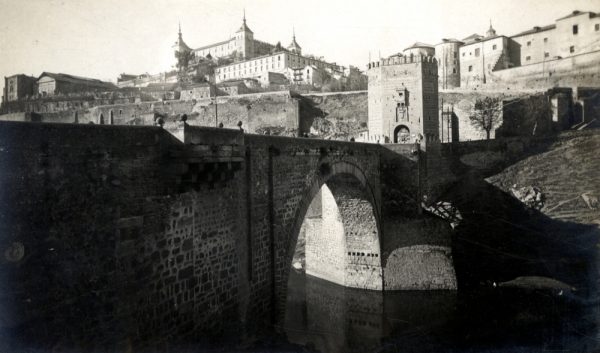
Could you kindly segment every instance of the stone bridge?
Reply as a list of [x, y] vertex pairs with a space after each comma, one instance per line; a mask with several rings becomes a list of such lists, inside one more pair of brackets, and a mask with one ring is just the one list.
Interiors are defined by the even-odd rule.
[[34, 337], [35, 346], [136, 348], [167, 347], [172, 341], [191, 342], [205, 337], [280, 322], [286, 300], [287, 282], [300, 233], [306, 239], [306, 266], [308, 273], [350, 287], [378, 290], [425, 289], [456, 289], [456, 282], [450, 252], [448, 223], [421, 213], [421, 195], [428, 169], [417, 144], [387, 146], [346, 142], [243, 134], [235, 130], [192, 127], [184, 124], [171, 131], [152, 127], [0, 122], [0, 268], [2, 331], [18, 328], [21, 335], [6, 344], [13, 349], [23, 342], [19, 338]]

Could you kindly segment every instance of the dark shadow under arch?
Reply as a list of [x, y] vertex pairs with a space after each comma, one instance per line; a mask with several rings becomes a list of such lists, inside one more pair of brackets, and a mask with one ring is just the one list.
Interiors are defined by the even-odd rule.
[[410, 129], [405, 125], [399, 125], [394, 129], [393, 140], [394, 138], [394, 143], [410, 143]]

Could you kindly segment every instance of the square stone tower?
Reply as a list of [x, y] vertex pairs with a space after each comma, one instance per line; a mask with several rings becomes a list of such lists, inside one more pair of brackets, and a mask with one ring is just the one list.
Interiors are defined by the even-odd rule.
[[429, 144], [439, 142], [438, 101], [438, 71], [436, 59], [431, 56], [411, 55], [409, 56], [395, 56], [368, 64], [368, 118], [369, 142], [378, 143], [413, 143], [419, 140], [423, 149]]

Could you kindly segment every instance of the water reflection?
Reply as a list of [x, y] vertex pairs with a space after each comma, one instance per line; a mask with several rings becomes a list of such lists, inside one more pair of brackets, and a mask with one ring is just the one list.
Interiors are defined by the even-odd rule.
[[562, 351], [575, 352], [597, 352], [600, 348], [597, 322], [599, 315], [598, 305], [582, 306], [573, 299], [557, 293], [494, 288], [468, 292], [434, 291], [425, 292], [415, 291], [386, 292], [368, 291], [342, 287], [323, 280], [292, 271], [290, 278], [285, 323], [286, 338], [292, 343], [303, 345], [310, 350], [339, 353], [351, 352], [512, 352]]

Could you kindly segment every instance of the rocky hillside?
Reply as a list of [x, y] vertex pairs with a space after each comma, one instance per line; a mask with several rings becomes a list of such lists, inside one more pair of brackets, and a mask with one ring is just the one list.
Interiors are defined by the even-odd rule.
[[358, 133], [367, 129], [368, 107], [366, 91], [347, 93], [343, 92], [332, 94], [320, 94], [299, 96], [300, 102], [300, 117], [303, 127], [303, 131], [309, 131], [310, 136], [316, 136], [327, 139], [348, 140], [352, 137], [358, 136]]
[[492, 184], [531, 207], [554, 219], [589, 224], [594, 223], [600, 225], [600, 161], [600, 134], [595, 133], [564, 140], [558, 140], [544, 152], [525, 159], [511, 166], [500, 173], [487, 179]]

